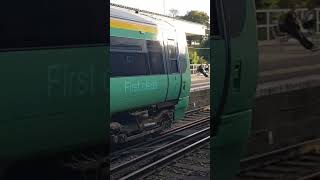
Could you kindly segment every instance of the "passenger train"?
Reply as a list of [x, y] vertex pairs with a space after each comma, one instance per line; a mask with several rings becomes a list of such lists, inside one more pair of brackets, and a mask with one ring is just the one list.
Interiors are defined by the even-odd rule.
[[[72, 2], [47, 1], [36, 4], [23, 3], [17, 14], [11, 10], [17, 8], [14, 1], [1, 8], [0, 17], [11, 17], [1, 20], [1, 27], [6, 27], [1, 31], [0, 60], [2, 87], [0, 91], [2, 95], [1, 102], [0, 140], [1, 144], [0, 157], [0, 178], [5, 169], [13, 163], [40, 157], [53, 156], [68, 152], [75, 152], [84, 148], [107, 144], [110, 136], [112, 141], [118, 143], [125, 142], [147, 133], [151, 133], [169, 127], [174, 120], [182, 118], [187, 107], [191, 82], [186, 38], [184, 32], [167, 22], [140, 14], [133, 13], [111, 7], [110, 29], [106, 28], [105, 5], [101, 3], [88, 3], [84, 0], [76, 3]], [[34, 12], [25, 12], [33, 6], [37, 8]], [[105, 37], [107, 31], [111, 36]], [[19, 19], [24, 16], [23, 22]], [[73, 8], [75, 3], [78, 8]], [[106, 45], [110, 40], [110, 46]], [[112, 120], [108, 122], [110, 115]], [[68, 11], [71, 7], [72, 12]]]
[[[11, 0], [4, 1], [0, 7], [0, 80], [1, 84], [0, 93], [0, 179], [5, 179], [1, 175], [5, 174], [6, 167], [19, 160], [23, 161], [39, 157], [53, 156], [57, 153], [71, 151], [100, 144], [106, 144], [108, 131], [107, 122], [109, 105], [108, 96], [110, 90], [104, 86], [109, 83], [108, 72], [108, 54], [106, 33], [110, 30], [105, 23], [108, 21], [105, 8], [107, 3], [102, 1], [74, 0], [63, 1], [59, 0], [41, 0], [25, 1]], [[13, 174], [17, 174], [14, 168]], [[15, 164], [20, 165], [19, 161]]]
[[189, 101], [189, 96], [191, 81], [187, 44], [185, 32], [172, 24], [163, 20], [152, 17], [142, 13], [135, 13], [115, 7], [110, 7], [110, 64], [111, 68], [110, 89], [110, 112], [112, 116], [110, 126], [111, 140], [115, 143], [122, 143], [163, 129], [170, 126], [174, 120], [178, 120], [183, 117]]

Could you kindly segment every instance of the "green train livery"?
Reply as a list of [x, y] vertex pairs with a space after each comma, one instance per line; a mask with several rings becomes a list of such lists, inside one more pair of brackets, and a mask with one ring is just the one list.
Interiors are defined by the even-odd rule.
[[108, 54], [106, 34], [108, 30], [106, 23], [107, 17], [105, 7], [107, 3], [101, 2], [92, 3], [86, 0], [55, 1], [47, 0], [23, 1], [9, 0], [2, 4], [0, 8], [0, 78], [1, 84], [0, 97], [0, 179], [6, 167], [17, 161], [46, 156], [62, 152], [72, 151], [99, 144], [107, 144], [106, 132], [108, 128], [106, 121], [108, 116], [109, 102], [106, 98], [108, 93], [104, 83], [110, 79], [105, 77], [108, 60]]
[[211, 169], [212, 174], [211, 179], [218, 180], [227, 180], [232, 179], [235, 174], [239, 169], [240, 160], [249, 135], [252, 117], [252, 111], [254, 103], [258, 74], [258, 54], [256, 24], [256, 14], [254, 1], [250, 0], [216, 0], [212, 2], [212, 25], [213, 29], [211, 32], [211, 55], [213, 60], [212, 69], [213, 78], [211, 78], [211, 84], [215, 83], [211, 89], [212, 97], [211, 112], [213, 117], [211, 123], [212, 131], [211, 140], [211, 161], [213, 165]]
[[110, 64], [111, 68], [110, 89], [110, 112], [112, 116], [110, 126], [111, 140], [115, 143], [123, 143], [144, 135], [158, 131], [170, 126], [173, 121], [182, 118], [186, 109], [188, 104], [191, 81], [186, 36], [184, 31], [165, 21], [154, 18], [144, 14], [131, 12], [115, 7], [110, 7]]

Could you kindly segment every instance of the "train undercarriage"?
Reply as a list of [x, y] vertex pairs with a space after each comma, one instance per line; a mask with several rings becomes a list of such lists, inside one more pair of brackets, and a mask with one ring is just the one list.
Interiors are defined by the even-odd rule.
[[176, 102], [168, 102], [160, 104], [154, 105], [139, 109], [131, 111], [123, 112], [112, 115], [112, 121], [110, 124], [110, 137], [111, 142], [116, 144], [120, 144], [140, 138], [144, 136], [152, 134], [170, 128], [174, 120], [174, 109]]

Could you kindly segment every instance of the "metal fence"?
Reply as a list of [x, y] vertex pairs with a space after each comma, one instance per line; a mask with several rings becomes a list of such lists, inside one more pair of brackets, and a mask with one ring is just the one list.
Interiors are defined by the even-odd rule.
[[[271, 30], [274, 26], [278, 26], [278, 21], [281, 14], [289, 11], [289, 9], [262, 9], [256, 11], [257, 17], [257, 25], [258, 37], [259, 41], [273, 40], [275, 38], [272, 33]], [[315, 8], [316, 14], [316, 27], [315, 31], [318, 35], [320, 28], [320, 21], [319, 23], [320, 17], [320, 8]], [[309, 9], [304, 8], [302, 9], [298, 9], [296, 10], [297, 14], [300, 19], [303, 19], [305, 12]]]
[[[259, 41], [267, 41], [274, 40], [275, 38], [273, 33], [272, 32], [272, 28], [279, 25], [278, 24], [280, 15], [289, 11], [291, 9], [259, 9], [261, 10], [256, 10], [257, 18], [257, 27], [258, 37]], [[316, 14], [316, 25], [315, 32], [320, 35], [320, 8], [315, 8]], [[308, 9], [304, 8], [300, 8], [302, 9], [296, 9], [297, 14], [299, 19], [301, 20], [305, 17], [304, 16]], [[200, 65], [201, 64], [191, 64], [190, 66], [191, 74], [198, 74], [197, 69]], [[195, 48], [189, 47], [189, 51], [192, 51], [192, 49], [200, 49], [202, 48]], [[203, 48], [203, 49], [207, 49], [209, 50], [211, 48]], [[210, 68], [210, 64], [209, 65], [209, 70]], [[210, 58], [209, 61], [210, 62]]]

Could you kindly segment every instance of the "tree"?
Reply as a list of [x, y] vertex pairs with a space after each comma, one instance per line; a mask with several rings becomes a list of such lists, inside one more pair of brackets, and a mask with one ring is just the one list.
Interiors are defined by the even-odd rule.
[[201, 46], [199, 47], [203, 49], [200, 49], [199, 48], [198, 53], [201, 58], [202, 56], [203, 58], [206, 62], [210, 62], [210, 43], [209, 39], [206, 39], [202, 41], [200, 45]]
[[[209, 59], [209, 53], [208, 49], [201, 49], [204, 48], [209, 48], [209, 41], [204, 40], [204, 37], [208, 37], [208, 34], [204, 35], [206, 36], [193, 35], [195, 36], [188, 36], [187, 39], [189, 43], [189, 46], [191, 41], [196, 41], [200, 42], [200, 45], [197, 45], [192, 48], [189, 49], [190, 61], [192, 64], [203, 63], [208, 61]], [[200, 11], [193, 10], [188, 12], [187, 13], [187, 14], [183, 16], [181, 16], [178, 18], [193, 22], [205, 25], [205, 26], [209, 27], [209, 17], [207, 14], [207, 13]], [[206, 33], [209, 33], [209, 30], [207, 30]]]
[[207, 26], [208, 28], [209, 24], [209, 17], [207, 13], [200, 11], [193, 10], [188, 12], [187, 13], [187, 14], [183, 16], [180, 16], [180, 18], [185, 20], [193, 22], [202, 24]]
[[200, 57], [198, 55], [197, 51], [193, 50], [194, 49], [189, 49], [189, 54], [190, 64], [199, 64]]
[[169, 10], [170, 16], [175, 17], [178, 15], [179, 11], [176, 9], [171, 9]]

